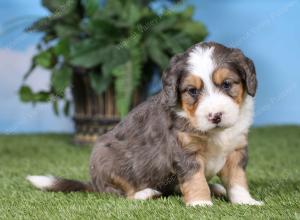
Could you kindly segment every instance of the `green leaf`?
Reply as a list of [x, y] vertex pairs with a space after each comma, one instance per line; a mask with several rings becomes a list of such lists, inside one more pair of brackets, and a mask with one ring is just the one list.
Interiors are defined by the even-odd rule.
[[170, 16], [172, 15], [166, 16], [168, 15], [163, 15], [160, 20], [158, 20], [157, 24], [154, 23], [153, 27], [153, 31], [160, 32], [166, 31], [166, 30], [174, 28], [174, 25], [175, 27], [177, 21], [177, 17], [175, 16]]
[[171, 54], [175, 54], [183, 52], [185, 50], [192, 45], [192, 43], [190, 39], [188, 38], [186, 34], [182, 33], [177, 33], [179, 34], [161, 34], [163, 41], [164, 48], [171, 52]]
[[141, 15], [140, 9], [135, 5], [136, 4], [129, 1], [128, 3], [129, 5], [127, 10], [124, 11], [129, 11], [126, 14], [127, 20], [129, 23], [133, 25], [134, 24], [140, 19]]
[[52, 103], [53, 110], [56, 116], [57, 115], [58, 117], [59, 113], [58, 100], [55, 99]]
[[52, 24], [53, 26], [53, 21], [57, 19], [52, 18], [54, 17], [52, 16], [47, 17], [49, 16], [45, 17], [44, 17], [36, 21], [31, 25], [25, 29], [25, 31], [30, 32], [36, 31], [37, 32], [47, 32], [48, 34], [49, 28]]
[[64, 38], [73, 37], [80, 34], [80, 29], [77, 28], [77, 27], [69, 25], [57, 24], [54, 28], [58, 37], [60, 38]]
[[181, 12], [182, 16], [186, 18], [187, 19], [192, 18], [193, 14], [194, 14], [195, 8], [192, 6], [188, 6], [185, 10]]
[[29, 86], [24, 85], [20, 88], [19, 92], [19, 96], [22, 102], [34, 102], [32, 103], [39, 102], [48, 102], [50, 97], [50, 93], [45, 91], [42, 91], [34, 93]]
[[[197, 43], [203, 40], [201, 39], [202, 40], [197, 39], [196, 41], [192, 41], [194, 40], [192, 39], [186, 34], [182, 32], [183, 33], [179, 33], [173, 36], [174, 43], [175, 42], [177, 42], [178, 46], [179, 46], [183, 49], [182, 50], [185, 50], [195, 43]], [[181, 52], [183, 51], [179, 51]]]
[[[73, 65], [82, 67], [87, 68], [91, 68], [98, 65], [102, 62], [103, 57], [101, 55], [101, 50], [93, 50], [89, 51], [84, 54], [77, 55], [77, 56], [72, 58], [70, 61]], [[99, 56], [100, 53], [100, 58]]]
[[52, 76], [51, 81], [53, 87], [56, 93], [63, 95], [66, 88], [67, 87], [71, 84], [72, 70], [71, 68], [65, 66], [60, 69], [56, 69], [52, 72]]
[[93, 16], [96, 11], [98, 10], [99, 6], [99, 0], [82, 0], [82, 3], [86, 11], [86, 14], [89, 16]]
[[122, 1], [118, 0], [107, 0], [105, 4], [105, 7], [103, 11], [104, 15], [108, 17], [110, 16], [111, 17], [118, 16], [124, 12], [124, 7], [122, 3]]
[[69, 115], [70, 111], [70, 101], [68, 100], [66, 100], [64, 106], [64, 115], [67, 116]]
[[98, 94], [102, 94], [108, 87], [111, 83], [112, 79], [111, 75], [106, 75], [98, 73], [92, 72], [94, 73], [90, 73], [90, 78], [91, 86], [96, 93]]
[[207, 30], [203, 24], [199, 22], [187, 22], [189, 23], [185, 23], [182, 28], [182, 32], [186, 33], [189, 36], [186, 38], [189, 38], [193, 40], [194, 41], [198, 42], [202, 41], [207, 34], [208, 33]]
[[61, 55], [65, 58], [69, 57], [69, 52], [70, 54], [69, 48], [69, 44], [70, 46], [69, 40], [66, 38], [62, 38], [64, 39], [59, 40], [57, 44], [55, 46], [54, 51], [57, 56]]
[[48, 44], [52, 41], [55, 41], [53, 40], [57, 39], [57, 35], [53, 32], [52, 31], [48, 33], [43, 36], [42, 39], [43, 43]]
[[169, 59], [165, 52], [163, 50], [162, 52], [162, 47], [160, 44], [160, 43], [157, 38], [151, 37], [147, 39], [146, 45], [147, 43], [147, 48], [150, 58], [162, 69], [166, 68], [167, 64], [168, 66]]
[[34, 62], [38, 65], [48, 69], [53, 67], [56, 63], [56, 58], [54, 55], [53, 57], [52, 50], [50, 49], [43, 51], [38, 54], [34, 57]]
[[129, 51], [127, 48], [118, 48], [115, 46], [110, 50], [109, 50], [106, 57], [104, 57], [102, 65], [102, 71], [105, 76], [109, 75], [113, 75], [112, 74], [113, 69], [125, 63], [129, 60], [130, 56]]
[[70, 61], [73, 65], [79, 66], [87, 68], [91, 68], [96, 66], [100, 64], [103, 64], [103, 68], [104, 74], [111, 71], [112, 67], [125, 63], [128, 58], [128, 50], [124, 49], [120, 49], [115, 45], [107, 45], [103, 47], [98, 47], [100, 46], [93, 42], [86, 42], [75, 49], [74, 49], [72, 57]]
[[82, 67], [89, 68], [93, 67], [101, 63], [103, 59], [103, 52], [105, 55], [105, 51], [106, 50], [101, 47], [101, 43], [96, 41], [92, 39], [88, 39], [71, 46], [71, 55], [70, 60], [71, 64]]
[[142, 52], [138, 47], [139, 42], [137, 40], [136, 42], [132, 42], [132, 43], [130, 46], [130, 53], [132, 65], [132, 81], [133, 89], [135, 89], [139, 84], [142, 72], [142, 68], [143, 58]]
[[46, 102], [50, 101], [50, 93], [45, 91], [39, 91], [41, 92], [33, 93], [33, 102]]
[[141, 74], [141, 56], [138, 49], [134, 48], [131, 52], [131, 60], [127, 61], [124, 65], [118, 67], [113, 70], [113, 73], [115, 77], [115, 82], [114, 80], [116, 95], [116, 103], [119, 114], [123, 117], [128, 113], [131, 104], [132, 98], [133, 93], [136, 87], [138, 86]]
[[115, 83], [116, 99], [116, 104], [119, 114], [123, 117], [128, 113], [130, 105], [132, 92], [131, 77], [132, 63], [129, 61], [124, 65], [114, 69], [113, 73], [116, 78], [114, 82]]
[[30, 87], [25, 85], [23, 85], [19, 90], [19, 96], [22, 102], [29, 102], [33, 101], [33, 93]]
[[91, 36], [99, 43], [101, 42], [102, 47], [106, 46], [109, 44], [114, 44], [119, 41], [123, 39], [121, 38], [127, 33], [127, 29], [121, 26], [123, 25], [118, 22], [119, 21], [115, 21], [109, 18], [103, 18], [103, 16], [99, 17], [94, 17], [89, 20], [87, 20], [87, 22], [82, 24], [81, 28], [87, 33]]
[[76, 0], [42, 0], [42, 5], [47, 8], [51, 12], [56, 14], [69, 12], [75, 5], [76, 4]]

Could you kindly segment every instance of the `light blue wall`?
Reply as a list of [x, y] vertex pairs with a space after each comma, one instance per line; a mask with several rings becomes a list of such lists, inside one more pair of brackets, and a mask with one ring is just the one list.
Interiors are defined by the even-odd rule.
[[[24, 33], [24, 29], [30, 25], [34, 21], [42, 16], [46, 16], [48, 13], [41, 5], [40, 0], [0, 0], [0, 108], [0, 133], [36, 132], [69, 132], [73, 130], [72, 120], [62, 116], [58, 117], [54, 115], [50, 104], [44, 104], [33, 106], [29, 104], [20, 103], [17, 93], [18, 89], [22, 82], [23, 75], [28, 69], [30, 65], [30, 60], [34, 53], [34, 47], [41, 35], [30, 33]], [[36, 90], [48, 88], [49, 76], [48, 72], [38, 69], [27, 82]]]
[[[204, 22], [208, 28], [209, 34], [208, 40], [218, 41], [229, 46], [235, 46], [240, 48], [255, 62], [259, 81], [255, 122], [256, 125], [291, 123], [300, 125], [300, 72], [298, 66], [300, 62], [300, 0], [229, 0], [225, 1], [219, 0], [187, 0], [196, 6], [195, 18]], [[21, 31], [37, 18], [48, 13], [40, 5], [40, 0], [14, 0], [6, 1], [2, 0], [0, 4], [0, 112], [0, 133], [28, 132], [73, 131], [72, 119], [54, 116], [51, 105], [47, 104], [33, 106], [20, 103], [17, 96], [18, 87], [21, 83], [23, 74], [29, 66], [31, 57], [34, 53], [33, 48], [40, 36], [32, 34], [25, 34]], [[28, 82], [36, 89], [48, 87], [49, 74], [39, 69]], [[19, 18], [16, 23], [15, 18]]]
[[255, 62], [259, 83], [258, 93], [256, 99], [256, 112], [255, 125], [290, 123], [288, 124], [300, 124], [300, 70], [299, 66], [300, 60], [300, 0], [276, 0], [272, 1], [266, 0], [229, 0], [225, 1], [219, 0], [190, 0], [190, 2], [196, 6], [196, 13], [195, 18], [204, 22], [208, 28], [209, 33], [208, 40], [217, 41], [229, 46], [239, 47]]

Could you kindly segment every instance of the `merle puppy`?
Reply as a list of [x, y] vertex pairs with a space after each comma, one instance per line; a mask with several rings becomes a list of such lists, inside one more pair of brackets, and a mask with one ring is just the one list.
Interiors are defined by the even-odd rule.
[[[207, 42], [194, 45], [186, 51], [173, 57], [163, 75], [162, 80], [163, 88], [161, 92], [135, 108], [113, 129], [100, 137], [97, 142], [91, 155], [90, 166], [91, 181], [87, 183], [49, 176], [28, 176], [27, 179], [35, 186], [43, 190], [68, 192], [73, 191], [90, 191], [102, 193], [112, 193], [132, 199], [147, 199], [169, 194], [178, 190], [182, 193], [184, 201], [187, 205], [212, 205], [211, 193], [220, 194], [226, 194], [231, 202], [237, 204], [259, 205], [263, 203], [252, 198], [248, 190], [245, 170], [247, 163], [247, 141], [248, 131], [252, 121], [255, 94], [257, 85], [256, 75], [253, 62], [242, 53], [239, 49], [229, 48], [215, 42]], [[215, 175], [219, 176], [224, 186], [218, 185], [209, 186], [208, 181]]]

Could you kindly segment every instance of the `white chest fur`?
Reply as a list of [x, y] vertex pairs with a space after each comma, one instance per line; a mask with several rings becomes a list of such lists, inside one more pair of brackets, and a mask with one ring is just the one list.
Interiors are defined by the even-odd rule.
[[217, 155], [219, 156], [215, 156], [207, 158], [208, 159], [205, 168], [205, 175], [207, 179], [209, 179], [213, 177], [215, 175], [221, 170], [224, 165], [226, 161], [226, 156], [222, 155]]
[[218, 131], [211, 134], [208, 140], [208, 144], [207, 151], [205, 156], [206, 160], [205, 171], [206, 178], [210, 178], [217, 174], [223, 167], [225, 165], [226, 159], [229, 154], [236, 149], [247, 145], [247, 136], [248, 130], [252, 123], [253, 107], [253, 101], [252, 97], [248, 96], [245, 101], [244, 105], [242, 106], [238, 122], [234, 126], [229, 128], [222, 131]]

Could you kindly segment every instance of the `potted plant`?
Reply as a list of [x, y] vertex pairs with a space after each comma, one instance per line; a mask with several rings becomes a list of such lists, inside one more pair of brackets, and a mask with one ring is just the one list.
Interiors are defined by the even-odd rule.
[[[196, 42], [202, 41], [207, 34], [205, 27], [199, 22], [193, 20], [193, 7], [186, 7], [176, 8], [176, 1], [168, 1], [171, 9], [161, 6], [161, 10], [156, 10], [150, 5], [155, 1], [129, 0], [108, 0], [104, 1], [92, 0], [42, 0], [42, 5], [49, 10], [50, 15], [35, 22], [27, 31], [36, 31], [44, 34], [37, 46], [38, 52], [33, 58], [31, 67], [24, 77], [24, 82], [19, 91], [20, 98], [24, 102], [30, 102], [35, 103], [52, 101], [54, 112], [59, 113], [58, 102], [64, 101], [64, 114], [70, 115], [70, 104], [74, 105], [75, 143], [87, 143], [94, 142], [97, 136], [116, 124], [134, 106], [145, 99], [147, 95], [147, 89], [156, 69], [161, 73], [168, 63], [169, 58], [174, 54], [182, 51]], [[26, 79], [37, 66], [50, 70], [51, 77], [50, 88], [46, 91], [33, 92], [26, 83]], [[68, 98], [68, 90], [72, 94], [72, 98]]]

